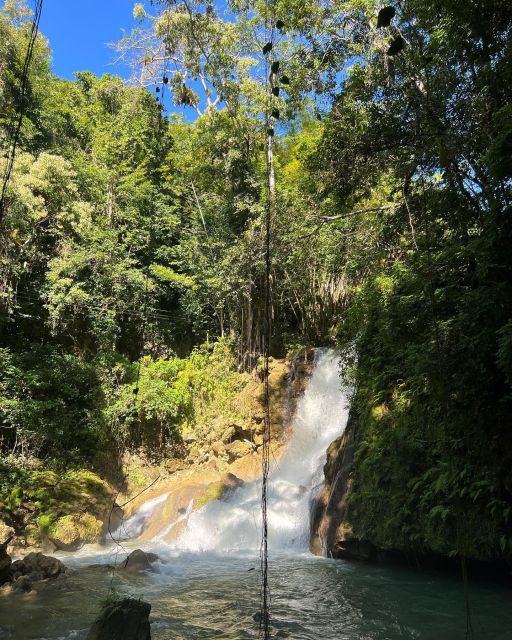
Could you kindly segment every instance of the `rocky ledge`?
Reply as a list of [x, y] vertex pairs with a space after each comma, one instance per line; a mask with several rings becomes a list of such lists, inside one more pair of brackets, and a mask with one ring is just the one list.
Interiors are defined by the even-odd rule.
[[28, 593], [33, 590], [34, 584], [58, 578], [66, 573], [66, 566], [58, 559], [38, 553], [30, 553], [22, 559], [13, 561], [6, 550], [7, 545], [9, 541], [0, 546], [0, 589], [3, 594], [16, 593]]

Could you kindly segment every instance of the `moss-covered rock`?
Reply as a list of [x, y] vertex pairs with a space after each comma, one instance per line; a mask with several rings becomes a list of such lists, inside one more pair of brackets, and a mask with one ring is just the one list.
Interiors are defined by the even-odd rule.
[[87, 635], [87, 640], [150, 640], [151, 634], [149, 619], [149, 615], [151, 610], [151, 605], [140, 600], [128, 599], [118, 601], [107, 604]]
[[215, 481], [208, 484], [202, 492], [196, 497], [194, 505], [195, 509], [200, 509], [210, 502], [223, 499], [229, 493], [238, 487], [244, 484], [243, 480], [231, 473], [226, 473], [219, 481]]
[[92, 515], [88, 513], [77, 515], [67, 515], [60, 518], [53, 524], [50, 527], [48, 531], [48, 538], [55, 544], [57, 548], [62, 550], [73, 551], [78, 549], [85, 544], [98, 542], [101, 540], [103, 531], [103, 522]]
[[[50, 470], [37, 470], [24, 473], [17, 486], [13, 487], [9, 495], [9, 501], [0, 508], [0, 519], [3, 511], [13, 526], [5, 530], [15, 532], [15, 547], [43, 547], [49, 550], [54, 550], [53, 543], [60, 549], [76, 549], [86, 542], [95, 542], [100, 539], [104, 524], [108, 519], [112, 506], [113, 492], [108, 483], [92, 471], [85, 469], [76, 469], [60, 474]], [[0, 542], [2, 542], [2, 528], [0, 524]]]

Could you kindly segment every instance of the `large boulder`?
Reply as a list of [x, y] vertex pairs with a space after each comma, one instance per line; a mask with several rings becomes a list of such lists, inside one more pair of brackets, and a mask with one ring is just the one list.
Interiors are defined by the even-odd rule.
[[255, 449], [253, 444], [246, 440], [242, 441], [236, 440], [230, 444], [226, 446], [226, 451], [230, 462], [249, 454]]
[[103, 534], [104, 527], [102, 521], [89, 513], [85, 513], [78, 515], [67, 515], [60, 518], [48, 529], [48, 538], [58, 549], [68, 551], [74, 551], [80, 549], [84, 544], [100, 542]]
[[66, 572], [66, 568], [64, 564], [56, 558], [39, 553], [32, 552], [23, 558], [12, 563], [10, 571], [11, 580], [16, 580], [21, 576], [26, 576], [32, 581], [51, 579], [56, 578]]
[[152, 564], [160, 558], [156, 554], [145, 552], [140, 549], [137, 549], [131, 552], [119, 569], [131, 573], [137, 573], [143, 571], [152, 570]]
[[64, 564], [57, 559], [40, 553], [32, 553], [29, 554], [22, 559], [14, 561], [10, 564], [6, 580], [1, 593], [28, 593], [32, 591], [34, 583], [44, 580], [54, 579], [64, 574], [66, 570]]
[[46, 579], [55, 578], [66, 572], [66, 567], [61, 561], [56, 558], [39, 553], [32, 552], [23, 558], [22, 563], [24, 569], [23, 573], [30, 576], [34, 579]]
[[150, 640], [151, 636], [149, 617], [151, 609], [151, 605], [143, 601], [127, 598], [107, 605], [91, 628], [87, 636], [87, 640]]

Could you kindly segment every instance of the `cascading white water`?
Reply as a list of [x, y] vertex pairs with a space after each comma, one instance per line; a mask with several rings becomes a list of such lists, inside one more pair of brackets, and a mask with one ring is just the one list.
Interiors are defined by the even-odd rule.
[[132, 517], [125, 521], [122, 521], [116, 531], [113, 532], [113, 536], [114, 540], [122, 540], [134, 538], [140, 535], [144, 527], [146, 521], [156, 507], [167, 499], [169, 492], [167, 492], [153, 499], [146, 501]]
[[[316, 353], [314, 369], [304, 394], [298, 403], [293, 425], [293, 430], [286, 451], [278, 463], [273, 466], [269, 478], [269, 545], [272, 550], [285, 550], [304, 551], [308, 550], [310, 506], [313, 493], [321, 482], [327, 447], [345, 429], [348, 413], [348, 390], [342, 388], [337, 355], [331, 350], [318, 349]], [[202, 509], [190, 515], [187, 527], [172, 546], [178, 549], [197, 551], [213, 550], [219, 552], [253, 550], [259, 547], [260, 525], [261, 521], [260, 502], [261, 482], [248, 483], [232, 493], [227, 500], [211, 502]]]

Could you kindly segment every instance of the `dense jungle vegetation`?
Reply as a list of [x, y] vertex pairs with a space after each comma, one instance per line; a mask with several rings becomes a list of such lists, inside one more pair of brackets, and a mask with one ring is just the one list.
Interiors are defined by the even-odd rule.
[[[231, 1], [227, 17], [207, 0], [162, 1], [133, 9], [140, 27], [117, 44], [119, 58], [133, 65], [135, 82], [79, 71], [72, 82], [54, 76], [48, 42], [40, 35], [34, 53], [20, 147], [0, 229], [0, 435], [3, 508], [12, 508], [13, 486], [33, 468], [103, 470], [112, 453], [143, 446], [154, 456], [171, 456], [202, 410], [196, 402], [226, 402], [260, 355], [263, 324], [265, 173], [268, 91], [263, 45], [268, 24], [279, 32], [272, 54], [279, 63], [280, 90], [273, 95], [275, 187], [272, 228], [273, 356], [282, 356], [302, 346], [337, 345], [343, 354], [344, 372], [356, 389], [352, 409], [358, 424], [351, 510], [355, 532], [381, 547], [507, 559], [512, 551], [512, 4], [499, 0], [399, 0], [387, 14], [378, 0]], [[29, 28], [24, 3], [9, 1], [0, 14], [0, 140], [6, 149], [20, 99], [19, 88]], [[172, 113], [173, 105], [185, 109], [186, 118]]]

